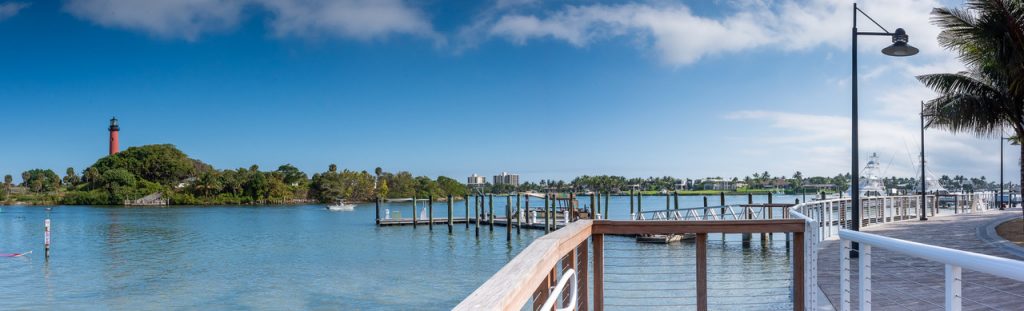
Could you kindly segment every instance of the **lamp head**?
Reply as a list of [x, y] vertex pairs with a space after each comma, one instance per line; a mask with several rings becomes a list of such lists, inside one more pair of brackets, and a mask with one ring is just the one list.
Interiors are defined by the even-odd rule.
[[898, 27], [892, 36], [892, 40], [893, 44], [883, 49], [882, 48], [882, 53], [886, 55], [900, 57], [916, 55], [920, 50], [908, 44], [909, 38], [904, 29]]

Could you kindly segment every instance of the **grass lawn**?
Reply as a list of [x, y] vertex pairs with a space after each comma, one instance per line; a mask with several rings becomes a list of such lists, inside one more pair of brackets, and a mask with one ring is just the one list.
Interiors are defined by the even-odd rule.
[[1024, 220], [1020, 219], [1014, 219], [1001, 224], [996, 228], [997, 234], [1005, 239], [1014, 243], [1019, 246], [1024, 246]]

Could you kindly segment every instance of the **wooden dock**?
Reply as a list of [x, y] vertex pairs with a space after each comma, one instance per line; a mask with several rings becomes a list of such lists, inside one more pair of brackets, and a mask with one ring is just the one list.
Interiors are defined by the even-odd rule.
[[[409, 226], [413, 225], [413, 218], [404, 218], [396, 219], [381, 219], [379, 225], [382, 226]], [[428, 225], [430, 221], [435, 225], [446, 225], [448, 222], [448, 218], [435, 218], [431, 219], [415, 219], [417, 225]], [[535, 229], [544, 230], [544, 224], [543, 219], [538, 219], [538, 223], [528, 223], [524, 221], [521, 225], [521, 228], [528, 229]], [[451, 219], [453, 224], [465, 224], [467, 221], [471, 224], [476, 224], [476, 218], [468, 218], [463, 217]], [[508, 219], [504, 217], [494, 217], [494, 226], [499, 227], [504, 227], [508, 226]], [[488, 218], [480, 218], [480, 226], [489, 226], [490, 223]], [[556, 228], [560, 228], [565, 226], [563, 219], [556, 219], [555, 224]], [[512, 225], [514, 228], [517, 224], [515, 218], [512, 218]]]

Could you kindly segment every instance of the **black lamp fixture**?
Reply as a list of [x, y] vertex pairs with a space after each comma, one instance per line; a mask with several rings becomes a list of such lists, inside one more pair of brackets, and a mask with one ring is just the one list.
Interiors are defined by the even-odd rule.
[[[917, 54], [920, 50], [909, 45], [909, 37], [903, 29], [899, 28], [894, 32], [890, 32], [879, 24], [872, 18], [857, 7], [856, 3], [853, 3], [852, 53], [852, 112], [851, 116], [852, 126], [852, 145], [851, 180], [850, 192], [853, 221], [852, 230], [859, 231], [861, 215], [860, 206], [858, 131], [857, 52], [857, 38], [862, 35], [875, 36], [889, 36], [894, 44], [883, 49], [882, 53], [890, 56], [903, 57]], [[857, 20], [858, 12], [870, 20], [884, 32], [859, 32], [857, 28]], [[851, 257], [857, 257], [858, 246], [856, 242], [852, 244]]]
[[882, 48], [882, 53], [886, 55], [898, 57], [912, 56], [918, 53], [920, 51], [915, 47], [908, 45], [909, 38], [904, 29], [898, 27], [892, 35], [892, 40], [893, 44], [883, 49]]

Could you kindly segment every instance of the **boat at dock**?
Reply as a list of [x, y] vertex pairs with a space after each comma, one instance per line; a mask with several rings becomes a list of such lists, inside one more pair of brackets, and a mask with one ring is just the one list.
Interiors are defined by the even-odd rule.
[[664, 234], [642, 235], [636, 238], [637, 243], [667, 244], [677, 242], [684, 240], [693, 240], [696, 236], [695, 234], [689, 233], [683, 234]]

